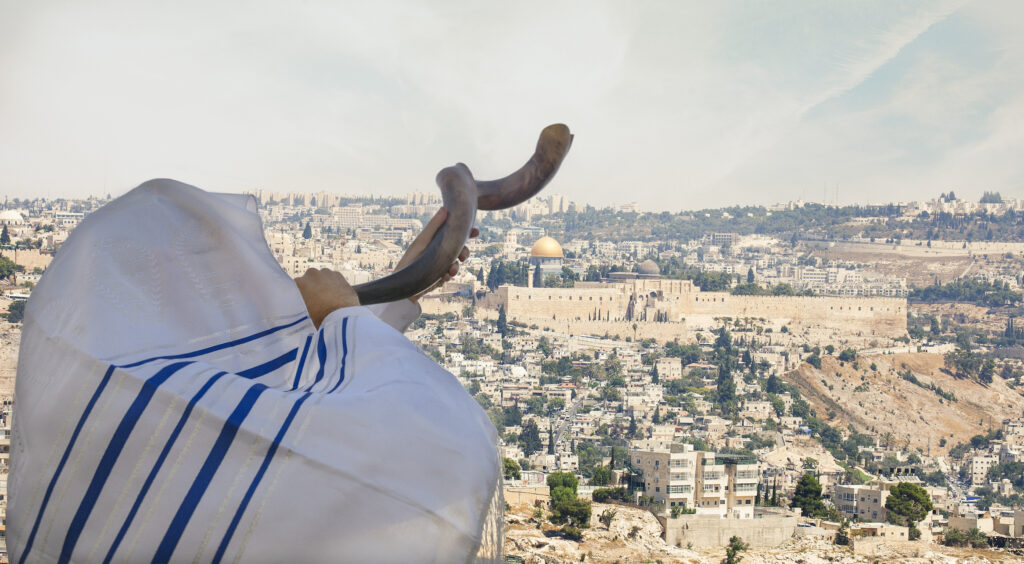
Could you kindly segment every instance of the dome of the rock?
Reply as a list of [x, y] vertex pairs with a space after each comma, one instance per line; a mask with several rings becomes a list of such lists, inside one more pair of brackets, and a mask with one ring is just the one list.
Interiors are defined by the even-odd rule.
[[537, 240], [534, 244], [531, 250], [531, 257], [556, 258], [563, 258], [563, 252], [559, 243], [553, 237], [545, 236]]

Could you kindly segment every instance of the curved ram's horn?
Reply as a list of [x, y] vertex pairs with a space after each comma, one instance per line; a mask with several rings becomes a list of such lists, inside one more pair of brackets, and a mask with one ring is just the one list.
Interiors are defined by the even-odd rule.
[[463, 163], [441, 170], [437, 176], [437, 183], [441, 190], [444, 207], [448, 210], [447, 219], [420, 256], [406, 267], [383, 278], [354, 286], [355, 290], [362, 305], [390, 302], [413, 296], [427, 289], [444, 276], [451, 267], [464, 245], [474, 221], [477, 207], [477, 189], [471, 173]]
[[495, 210], [504, 209], [520, 204], [536, 194], [553, 178], [572, 144], [573, 136], [565, 124], [554, 124], [544, 128], [539, 138], [535, 152], [528, 162], [515, 172], [499, 180], [477, 182], [479, 193], [478, 209]]
[[512, 207], [528, 199], [540, 191], [556, 173], [571, 145], [573, 137], [565, 124], [547, 126], [542, 132], [534, 154], [528, 162], [516, 172], [500, 180], [476, 182], [467, 166], [461, 163], [438, 172], [436, 181], [442, 193], [443, 205], [448, 211], [448, 217], [422, 254], [408, 266], [386, 277], [354, 287], [362, 306], [399, 300], [413, 296], [429, 288], [445, 275], [457, 258], [469, 236], [477, 209], [494, 210]]

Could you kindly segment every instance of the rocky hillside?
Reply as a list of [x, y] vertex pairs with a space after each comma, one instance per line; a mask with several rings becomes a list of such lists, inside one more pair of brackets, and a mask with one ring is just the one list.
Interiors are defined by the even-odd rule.
[[[633, 508], [594, 503], [590, 528], [584, 530], [582, 542], [561, 539], [552, 525], [542, 524], [539, 528], [533, 517], [535, 509], [526, 505], [514, 506], [505, 512], [505, 556], [521, 557], [526, 564], [567, 563], [623, 563], [644, 562], [718, 564], [725, 558], [725, 548], [719, 548], [696, 551], [666, 545], [661, 538], [661, 526], [650, 513]], [[802, 564], [896, 562], [935, 563], [976, 563], [1015, 562], [1015, 557], [1006, 553], [984, 550], [953, 548], [921, 542], [896, 542], [884, 544], [873, 550], [870, 556], [856, 554], [848, 547], [835, 546], [829, 539], [802, 537], [792, 539], [780, 546], [768, 548], [752, 548], [742, 553], [742, 563], [747, 564]], [[609, 528], [600, 523], [597, 516], [607, 509], [618, 511]]]
[[[974, 435], [986, 432], [990, 425], [997, 429], [1004, 418], [1019, 417], [1024, 410], [1024, 389], [1011, 389], [998, 377], [987, 387], [973, 381], [957, 379], [941, 370], [944, 364], [942, 355], [919, 353], [862, 356], [855, 362], [841, 362], [833, 357], [823, 357], [820, 371], [806, 364], [785, 377], [797, 386], [819, 416], [833, 426], [843, 428], [852, 423], [858, 431], [867, 431], [880, 436], [891, 432], [894, 445], [931, 449], [932, 454], [941, 454], [958, 443], [967, 441]], [[955, 396], [955, 401], [940, 396], [938, 389]], [[911, 380], [906, 379], [907, 370], [914, 376]], [[945, 439], [945, 446], [940, 446], [941, 439]]]
[[[535, 509], [529, 506], [514, 506], [505, 513], [506, 528], [505, 555], [522, 557], [526, 563], [580, 562], [595, 562], [599, 563], [655, 561], [672, 562], [700, 562], [699, 556], [696, 552], [667, 545], [661, 538], [662, 530], [660, 523], [650, 512], [630, 507], [593, 503], [590, 529], [583, 530], [583, 542], [577, 542], [561, 538], [553, 525], [545, 524], [539, 527], [533, 517]], [[618, 512], [608, 528], [599, 521], [598, 516], [608, 509]]]

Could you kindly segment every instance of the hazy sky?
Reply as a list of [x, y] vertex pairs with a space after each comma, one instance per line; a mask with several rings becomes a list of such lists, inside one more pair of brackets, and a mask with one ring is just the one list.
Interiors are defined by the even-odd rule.
[[121, 193], [151, 177], [172, 177], [212, 191], [283, 190], [391, 194], [433, 189], [436, 170], [461, 160], [481, 179], [504, 175], [527, 159], [544, 124], [564, 121], [576, 135], [573, 150], [548, 191], [598, 205], [638, 201], [644, 210], [673, 210], [806, 199], [857, 202], [923, 199], [950, 190], [975, 198], [985, 189], [1024, 198], [1024, 4], [1018, 0], [962, 2], [623, 2], [397, 2], [109, 2], [0, 0], [0, 194], [24, 197]]

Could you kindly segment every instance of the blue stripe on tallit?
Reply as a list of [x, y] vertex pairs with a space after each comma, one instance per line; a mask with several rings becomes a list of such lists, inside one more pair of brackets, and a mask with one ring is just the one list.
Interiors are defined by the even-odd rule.
[[255, 382], [246, 392], [223, 426], [221, 432], [192, 485], [189, 489], [170, 524], [152, 559], [153, 562], [168, 562], [172, 555], [190, 519], [226, 455], [241, 425], [252, 409], [259, 397], [269, 387]]
[[342, 321], [342, 345], [343, 351], [341, 361], [341, 366], [339, 372], [339, 377], [338, 381], [327, 393], [332, 393], [344, 382], [345, 376], [345, 371], [347, 356], [347, 328], [348, 318], [344, 318]]
[[[228, 372], [220, 372], [207, 381], [189, 402], [180, 418], [176, 427], [169, 437], [162, 451], [141, 490], [130, 512], [108, 552], [105, 562], [110, 562], [136, 514], [162, 465], [187, 421], [192, 410], [196, 404], [207, 392], [217, 380]], [[294, 360], [298, 349], [294, 349], [277, 358], [257, 366], [241, 371], [236, 374], [250, 379], [257, 378], [272, 372]]]
[[312, 334], [306, 338], [306, 339], [302, 354], [301, 354], [295, 376], [293, 385], [289, 391], [293, 391], [297, 389], [305, 362], [312, 340]]
[[324, 375], [327, 352], [325, 342], [323, 329], [318, 332], [317, 354], [319, 365], [314, 381], [304, 390], [307, 392], [311, 391], [314, 386], [321, 381]]
[[144, 381], [138, 394], [128, 409], [118, 426], [102, 457], [83, 498], [69, 526], [58, 562], [63, 563], [68, 562], [87, 521], [134, 427], [138, 422], [159, 386], [174, 374], [192, 362], [188, 361], [175, 363], [162, 368], [155, 375]]
[[106, 371], [99, 384], [86, 406], [74, 430], [45, 493], [36, 518], [26, 544], [22, 552], [18, 563], [24, 563], [30, 552], [36, 535], [54, 488], [73, 449], [79, 436], [84, 424], [109, 381], [110, 377], [115, 369], [112, 364]]
[[[19, 563], [24, 563], [31, 551], [42, 520], [53, 492], [81, 432], [96, 403], [106, 387], [115, 369], [137, 367], [158, 360], [170, 360], [195, 357], [251, 342], [260, 338], [294, 326], [309, 318], [304, 315], [294, 321], [258, 332], [251, 335], [216, 345], [193, 351], [174, 355], [158, 356], [123, 365], [110, 365], [83, 411], [46, 490], [31, 531], [27, 541], [19, 559]], [[82, 531], [77, 531], [76, 537]]]
[[261, 377], [274, 371], [294, 361], [297, 355], [298, 349], [292, 349], [284, 354], [267, 362], [257, 366], [237, 373], [241, 377], [249, 379], [253, 379]]
[[133, 521], [156, 477], [163, 464], [184, 427], [193, 409], [198, 402], [220, 378], [228, 372], [219, 372], [209, 379], [195, 395], [191, 398], [183, 412], [176, 426], [169, 437], [141, 489], [130, 511], [112, 544], [104, 561], [109, 564]]
[[157, 360], [171, 360], [201, 356], [206, 354], [246, 343], [291, 327], [307, 319], [309, 317], [305, 315], [292, 322], [278, 326], [238, 339], [191, 352], [172, 355], [160, 356], [138, 361], [133, 363], [120, 366], [122, 368], [131, 368]]
[[244, 496], [216, 552], [212, 562], [217, 563], [221, 561], [233, 535], [255, 492], [266, 472], [279, 446], [303, 403], [313, 394], [306, 392], [300, 399], [296, 401], [271, 444], [259, 469]]

